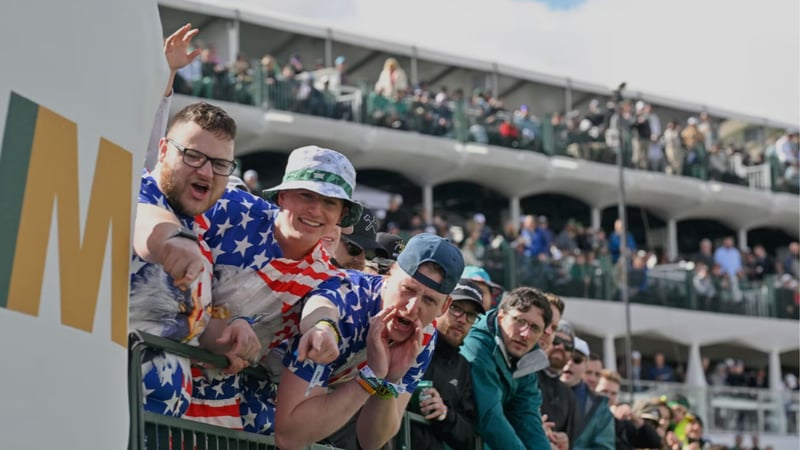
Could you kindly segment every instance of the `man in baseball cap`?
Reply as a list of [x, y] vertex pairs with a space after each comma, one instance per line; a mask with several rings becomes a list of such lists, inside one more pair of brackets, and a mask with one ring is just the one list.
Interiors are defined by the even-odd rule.
[[375, 254], [375, 250], [381, 246], [376, 240], [377, 228], [378, 224], [375, 216], [369, 208], [363, 206], [361, 214], [358, 220], [352, 228], [352, 232], [347, 232], [343, 230], [337, 246], [334, 248], [333, 257], [333, 262], [337, 267], [364, 271], [367, 259], [373, 258]]
[[383, 275], [388, 274], [390, 268], [394, 263], [405, 246], [405, 241], [401, 236], [394, 234], [384, 232], [378, 232], [376, 238], [378, 245], [374, 252], [374, 257], [370, 259], [369, 256], [365, 267], [372, 273]]
[[[430, 362], [436, 340], [433, 320], [448, 311], [452, 295], [465, 265], [460, 250], [447, 240], [435, 235], [423, 233], [411, 238], [386, 277], [349, 271], [346, 279], [332, 278], [308, 295], [303, 311], [304, 323], [313, 323], [318, 313], [324, 317], [339, 316], [339, 321], [330, 324], [340, 335], [340, 355], [332, 362], [324, 366], [304, 359], [302, 339], [292, 339], [283, 361], [285, 367], [275, 400], [282, 408], [273, 409], [275, 439], [279, 447], [302, 447], [327, 438], [326, 442], [349, 449], [339, 439], [356, 439], [363, 448], [379, 448], [395, 435], [400, 425], [400, 415], [396, 412], [405, 409], [416, 386]], [[356, 425], [330, 436], [345, 425], [354, 415]]]
[[480, 267], [474, 266], [466, 266], [461, 277], [472, 280], [478, 284], [482, 291], [483, 305], [486, 310], [490, 309], [496, 305], [503, 291], [503, 287], [495, 283], [494, 283], [486, 270]]
[[446, 444], [450, 448], [475, 448], [472, 442], [474, 434], [475, 411], [469, 362], [458, 352], [465, 337], [480, 315], [484, 313], [481, 288], [473, 281], [461, 278], [451, 294], [452, 301], [447, 312], [436, 318], [436, 326], [439, 338], [430, 364], [422, 379], [431, 381], [433, 386], [420, 393], [420, 403], [413, 402], [409, 404], [408, 411], [423, 415], [428, 421], [425, 425], [417, 422], [412, 423], [411, 438], [411, 448], [444, 449]]

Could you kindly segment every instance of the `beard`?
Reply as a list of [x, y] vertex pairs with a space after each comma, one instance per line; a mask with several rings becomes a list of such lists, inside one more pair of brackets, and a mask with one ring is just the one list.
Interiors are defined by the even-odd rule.
[[560, 349], [553, 349], [548, 355], [549, 362], [552, 369], [560, 371], [566, 366], [567, 360], [565, 351]]

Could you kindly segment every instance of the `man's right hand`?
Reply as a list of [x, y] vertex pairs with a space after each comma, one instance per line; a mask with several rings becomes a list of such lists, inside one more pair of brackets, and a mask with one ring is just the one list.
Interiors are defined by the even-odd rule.
[[160, 250], [160, 257], [161, 263], [164, 269], [174, 280], [174, 285], [182, 290], [187, 290], [204, 269], [206, 258], [202, 253], [198, 243], [189, 239], [177, 237], [167, 239]]
[[221, 336], [216, 340], [216, 344], [228, 349], [223, 354], [229, 359], [229, 365], [225, 372], [233, 374], [238, 372], [251, 365], [257, 364], [262, 348], [261, 344], [251, 325], [246, 320], [240, 319], [231, 321], [223, 331]]

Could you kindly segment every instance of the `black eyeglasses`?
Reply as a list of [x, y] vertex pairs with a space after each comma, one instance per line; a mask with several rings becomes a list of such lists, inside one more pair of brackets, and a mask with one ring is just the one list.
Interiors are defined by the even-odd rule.
[[562, 338], [558, 336], [555, 336], [553, 340], [553, 346], [560, 345], [562, 345], [565, 351], [570, 352], [574, 351], [574, 346], [572, 342], [568, 340]]
[[572, 359], [573, 363], [576, 364], [582, 364], [585, 360], [585, 359], [582, 355], [578, 354], [573, 354]]
[[217, 158], [212, 158], [197, 150], [186, 147], [169, 138], [166, 140], [181, 152], [183, 161], [187, 166], [195, 168], [202, 168], [207, 162], [211, 162], [212, 171], [217, 175], [224, 176], [228, 176], [232, 174], [236, 167], [236, 163], [233, 161]]
[[468, 312], [462, 308], [458, 306], [453, 303], [452, 302], [449, 308], [449, 312], [452, 316], [456, 318], [460, 318], [466, 314], [466, 321], [471, 324], [475, 322], [479, 315], [472, 312]]

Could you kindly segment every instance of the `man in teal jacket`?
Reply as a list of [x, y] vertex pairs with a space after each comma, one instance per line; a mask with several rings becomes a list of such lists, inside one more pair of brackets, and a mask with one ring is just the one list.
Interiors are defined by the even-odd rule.
[[496, 309], [491, 310], [472, 327], [461, 348], [461, 353], [470, 363], [477, 414], [477, 429], [486, 449], [503, 450], [533, 450], [550, 449], [551, 445], [543, 427], [540, 409], [542, 399], [536, 372], [550, 364], [544, 352], [534, 347], [552, 318], [552, 311], [543, 293], [536, 288], [520, 287], [510, 292]]

